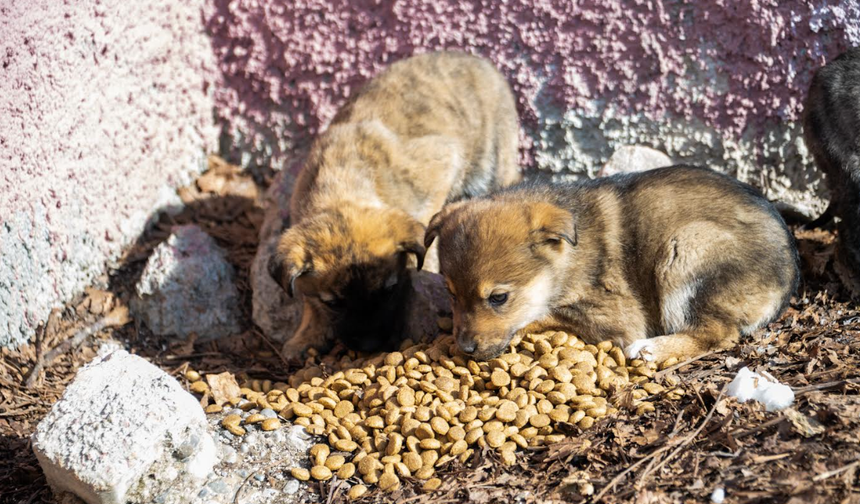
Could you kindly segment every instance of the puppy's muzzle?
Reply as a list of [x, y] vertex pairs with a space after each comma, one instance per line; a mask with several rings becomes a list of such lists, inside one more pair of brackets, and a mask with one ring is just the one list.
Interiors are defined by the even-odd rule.
[[460, 330], [462, 331], [458, 331], [457, 338], [457, 342], [459, 347], [464, 353], [468, 355], [472, 355], [476, 351], [478, 346], [477, 341], [474, 334], [470, 332]]

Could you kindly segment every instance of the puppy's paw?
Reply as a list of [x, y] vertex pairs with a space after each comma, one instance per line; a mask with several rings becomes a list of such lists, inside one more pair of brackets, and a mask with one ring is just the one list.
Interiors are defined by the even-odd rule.
[[286, 341], [281, 349], [281, 354], [284, 359], [290, 362], [302, 363], [307, 354], [307, 350], [310, 348], [305, 342], [298, 342], [294, 339]]
[[655, 360], [658, 346], [657, 341], [660, 338], [645, 338], [643, 339], [637, 340], [626, 347], [624, 351], [625, 355], [628, 359], [641, 359], [645, 361], [650, 362]]

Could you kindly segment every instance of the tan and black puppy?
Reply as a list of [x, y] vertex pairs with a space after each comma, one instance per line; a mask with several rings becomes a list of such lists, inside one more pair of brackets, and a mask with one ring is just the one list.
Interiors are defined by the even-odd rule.
[[[366, 84], [338, 113], [327, 130], [315, 141], [296, 183], [291, 202], [292, 227], [284, 233], [269, 267], [270, 274], [289, 294], [300, 293], [303, 298], [303, 316], [299, 329], [284, 345], [285, 356], [296, 357], [309, 348], [323, 349], [338, 338], [354, 350], [371, 351], [386, 347], [399, 338], [403, 325], [404, 306], [410, 294], [409, 266], [421, 269], [425, 254], [423, 240], [425, 224], [448, 202], [479, 195], [518, 180], [517, 149], [518, 124], [514, 98], [505, 78], [486, 60], [459, 53], [434, 53], [401, 60]], [[435, 252], [427, 255], [428, 269], [437, 270]]]
[[593, 344], [608, 339], [625, 348], [628, 356], [660, 360], [688, 357], [733, 345], [740, 337], [778, 318], [799, 282], [798, 259], [793, 239], [775, 208], [751, 187], [707, 169], [679, 166], [570, 184], [525, 184], [482, 198], [450, 205], [432, 219], [425, 238], [426, 247], [438, 236], [440, 267], [453, 298], [455, 334], [461, 350], [477, 359], [489, 359], [504, 351], [517, 331], [565, 330]]

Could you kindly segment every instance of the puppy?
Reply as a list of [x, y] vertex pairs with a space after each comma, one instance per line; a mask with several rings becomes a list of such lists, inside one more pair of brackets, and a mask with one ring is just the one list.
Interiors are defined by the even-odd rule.
[[[396, 63], [365, 85], [338, 113], [325, 133], [316, 139], [296, 183], [291, 202], [292, 227], [284, 232], [268, 271], [290, 296], [301, 294], [304, 310], [298, 331], [284, 345], [284, 356], [297, 357], [309, 348], [324, 349], [338, 338], [355, 351], [372, 351], [392, 346], [404, 329], [404, 310], [411, 291], [409, 268], [421, 269], [425, 258], [424, 227], [444, 203], [478, 195], [517, 181], [518, 124], [514, 98], [505, 78], [485, 59], [457, 53], [434, 53], [413, 57]], [[435, 250], [426, 256], [428, 269], [438, 270]]]
[[627, 356], [662, 361], [671, 357], [684, 358], [733, 345], [741, 334], [748, 334], [778, 317], [798, 284], [798, 258], [792, 237], [775, 208], [751, 187], [707, 169], [676, 166], [570, 184], [524, 184], [480, 199], [449, 205], [429, 222], [424, 244], [428, 247], [438, 235], [440, 268], [452, 296], [456, 339], [462, 351], [476, 359], [490, 359], [504, 351], [518, 331], [565, 330], [593, 344], [607, 339], [626, 349]]
[[810, 87], [804, 109], [804, 134], [806, 143], [814, 158], [817, 165], [826, 175], [826, 181], [831, 194], [831, 203], [824, 217], [836, 216], [840, 219], [837, 225], [839, 236], [838, 254], [840, 261], [848, 268], [856, 283], [860, 286], [860, 47], [846, 52], [817, 71]]

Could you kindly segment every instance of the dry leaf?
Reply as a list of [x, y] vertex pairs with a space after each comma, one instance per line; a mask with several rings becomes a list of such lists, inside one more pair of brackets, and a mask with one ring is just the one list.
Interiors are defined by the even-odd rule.
[[209, 386], [212, 397], [216, 404], [221, 405], [227, 402], [234, 397], [239, 397], [241, 394], [240, 388], [233, 374], [229, 372], [224, 372], [216, 375], [210, 374], [206, 375], [206, 379]]

